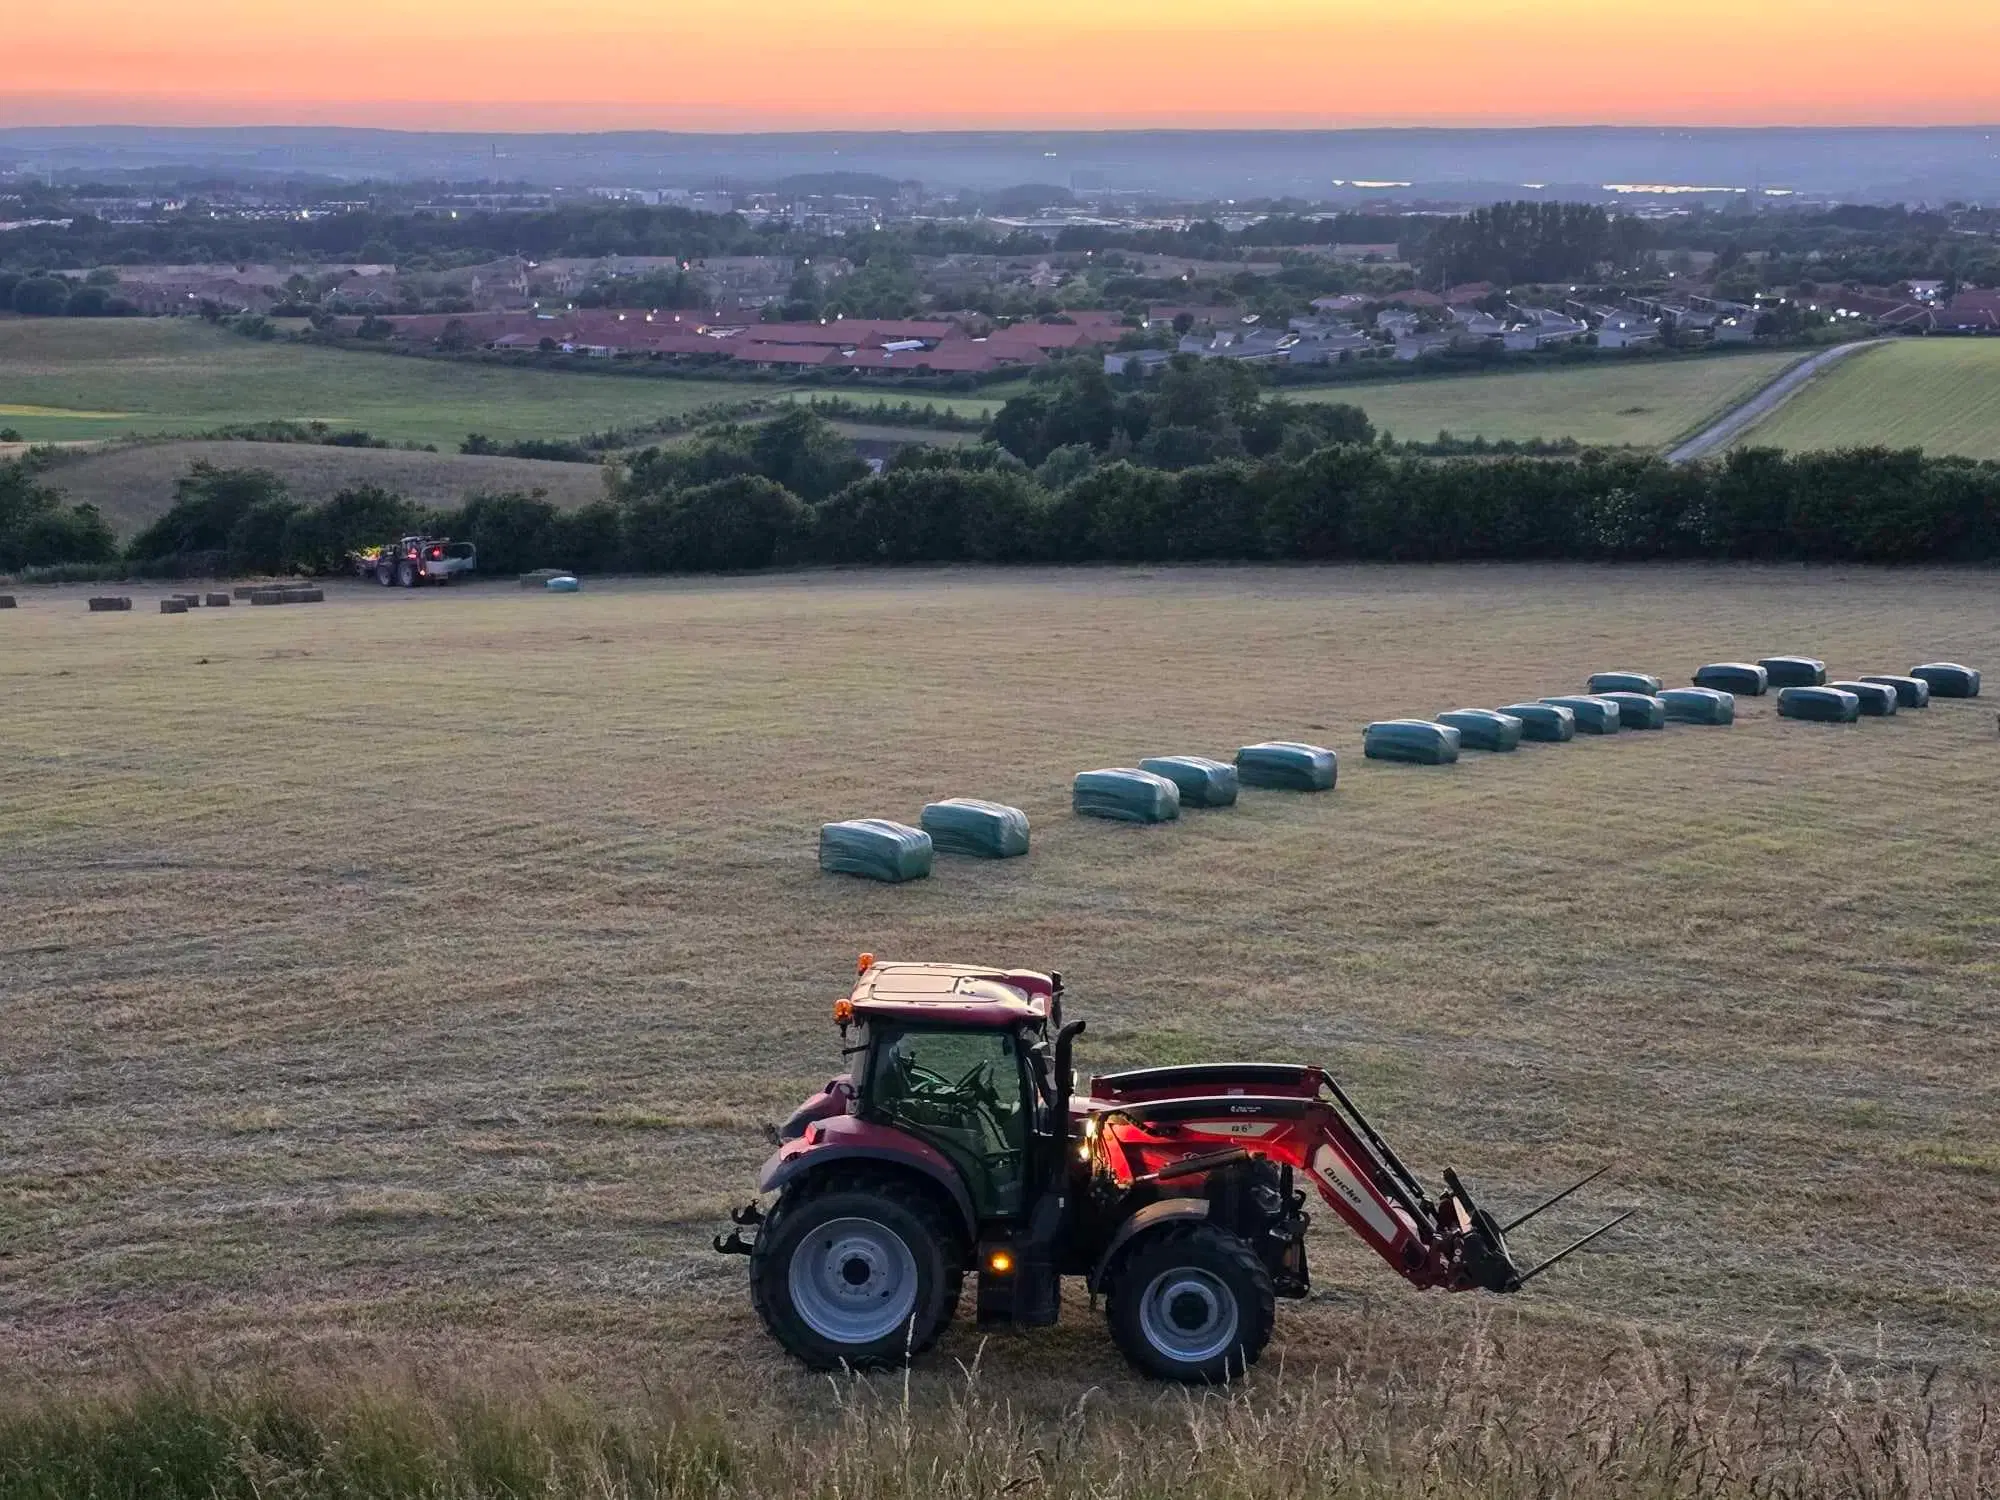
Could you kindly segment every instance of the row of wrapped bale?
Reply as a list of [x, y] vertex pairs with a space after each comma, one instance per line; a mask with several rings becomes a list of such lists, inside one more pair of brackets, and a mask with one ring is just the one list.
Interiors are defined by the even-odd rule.
[[1854, 722], [1859, 715], [1859, 700], [1855, 695], [1834, 687], [1819, 685], [1802, 685], [1781, 689], [1777, 696], [1777, 711], [1780, 717], [1821, 722]]
[[1565, 742], [1574, 738], [1577, 723], [1573, 711], [1564, 706], [1542, 701], [1505, 704], [1498, 712], [1521, 722], [1523, 740], [1535, 742]]
[[1437, 716], [1437, 723], [1453, 728], [1458, 734], [1461, 748], [1502, 753], [1516, 749], [1523, 738], [1523, 720], [1505, 711], [1470, 708], [1448, 711]]
[[1364, 733], [1364, 755], [1370, 759], [1428, 765], [1450, 764], [1458, 761], [1461, 744], [1460, 730], [1448, 724], [1420, 719], [1395, 719], [1368, 724]]

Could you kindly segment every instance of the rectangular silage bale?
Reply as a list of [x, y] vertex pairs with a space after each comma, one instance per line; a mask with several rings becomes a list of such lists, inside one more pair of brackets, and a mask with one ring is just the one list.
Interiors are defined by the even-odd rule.
[[205, 607], [214, 608], [229, 607], [232, 603], [231, 595], [226, 592], [208, 592], [205, 597]]
[[1909, 675], [1927, 682], [1932, 698], [1977, 698], [1980, 692], [1981, 674], [1977, 669], [1951, 662], [1930, 662], [1913, 667]]
[[159, 601], [159, 613], [164, 614], [188, 614], [189, 607], [183, 598], [175, 598], [164, 598]]
[[232, 591], [233, 597], [238, 600], [249, 600], [261, 585], [240, 585], [234, 587]]
[[925, 805], [920, 818], [922, 829], [929, 834], [936, 852], [991, 858], [1019, 857], [1029, 852], [1029, 819], [1021, 809], [993, 802], [967, 798], [950, 798]]
[[884, 819], [861, 819], [828, 823], [821, 827], [819, 838], [819, 867], [825, 872], [851, 875], [889, 883], [901, 883], [930, 876], [933, 866], [933, 842], [926, 832]]
[[1085, 771], [1074, 778], [1072, 788], [1072, 809], [1077, 815], [1137, 823], [1160, 823], [1178, 819], [1180, 806], [1177, 784], [1166, 778], [1131, 766]]
[[1854, 694], [1822, 685], [1802, 685], [1782, 689], [1778, 694], [1777, 712], [1783, 718], [1818, 722], [1853, 723], [1859, 716], [1859, 700]]
[[1238, 799], [1239, 777], [1234, 765], [1210, 758], [1190, 755], [1171, 755], [1141, 759], [1139, 769], [1175, 782], [1182, 808], [1218, 808], [1233, 805]]
[[262, 588], [251, 591], [248, 601], [254, 606], [278, 606], [288, 602], [285, 590], [277, 588]]
[[1555, 695], [1542, 700], [1545, 704], [1569, 709], [1574, 716], [1575, 728], [1580, 733], [1599, 735], [1616, 734], [1621, 728], [1619, 709], [1616, 703], [1607, 698], [1594, 695]]
[[1863, 674], [1858, 681], [1887, 686], [1895, 689], [1900, 709], [1918, 709], [1928, 707], [1930, 700], [1930, 685], [1919, 677], [1893, 674]]
[[1449, 711], [1438, 715], [1437, 722], [1453, 727], [1459, 732], [1462, 749], [1496, 752], [1510, 752], [1517, 748], [1523, 736], [1523, 724], [1521, 719], [1511, 714], [1493, 710], [1470, 708]]
[[1571, 741], [1576, 731], [1576, 716], [1569, 707], [1543, 702], [1524, 702], [1502, 706], [1499, 712], [1521, 722], [1523, 740], [1556, 743]]
[[1588, 680], [1587, 692], [1594, 695], [1606, 695], [1614, 693], [1633, 693], [1655, 696], [1661, 691], [1662, 683], [1658, 677], [1642, 672], [1619, 671], [1593, 673]]
[[17, 608], [16, 597], [10, 594], [0, 595], [0, 610], [8, 610]]
[[1665, 706], [1657, 696], [1641, 692], [1613, 691], [1600, 694], [1618, 707], [1620, 730], [1655, 730], [1664, 728], [1667, 721]]
[[1776, 689], [1825, 685], [1826, 680], [1825, 663], [1820, 659], [1802, 656], [1782, 655], [1759, 659], [1758, 665], [1765, 669], [1769, 687]]
[[1455, 727], [1426, 720], [1398, 719], [1371, 723], [1364, 730], [1364, 755], [1370, 759], [1426, 765], [1442, 765], [1456, 762], [1460, 752], [1460, 733]]
[[1703, 666], [1694, 673], [1692, 680], [1695, 686], [1724, 691], [1740, 696], [1762, 696], [1770, 686], [1767, 670], [1760, 664], [1736, 662], [1715, 662]]
[[1301, 742], [1263, 742], [1239, 748], [1235, 758], [1240, 784], [1262, 788], [1314, 792], [1332, 790], [1338, 781], [1338, 756], [1332, 749]]
[[1665, 689], [1658, 695], [1669, 721], [1705, 725], [1727, 725], [1733, 723], [1735, 715], [1735, 702], [1733, 694], [1713, 688], [1690, 687]]
[[87, 606], [89, 612], [118, 612], [129, 611], [132, 607], [131, 598], [122, 596], [93, 596], [88, 599]]
[[1895, 715], [1900, 707], [1899, 696], [1893, 686], [1855, 680], [1830, 682], [1827, 686], [1852, 695], [1857, 699], [1859, 715], [1863, 717], [1885, 717]]

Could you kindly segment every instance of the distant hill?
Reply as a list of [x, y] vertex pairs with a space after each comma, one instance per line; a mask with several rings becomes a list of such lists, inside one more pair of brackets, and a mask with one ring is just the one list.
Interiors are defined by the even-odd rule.
[[1454, 197], [1461, 201], [1521, 195], [1611, 196], [1608, 183], [1771, 188], [1851, 201], [1990, 200], [2000, 196], [2000, 168], [1988, 127], [1673, 129], [1595, 127], [1309, 131], [903, 132], [489, 134], [298, 127], [181, 128], [96, 126], [0, 129], [0, 160], [33, 171], [133, 169], [169, 164], [198, 169], [403, 179], [485, 180], [503, 160], [508, 178], [556, 186], [685, 186], [828, 175], [921, 181], [933, 191], [986, 190], [1046, 180], [1184, 197]]

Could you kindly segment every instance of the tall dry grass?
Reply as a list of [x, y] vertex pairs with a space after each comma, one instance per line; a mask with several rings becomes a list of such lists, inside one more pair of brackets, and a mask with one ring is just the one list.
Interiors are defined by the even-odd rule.
[[0, 1410], [0, 1497], [137, 1496], [306, 1500], [310, 1497], [590, 1496], [964, 1500], [1024, 1494], [1058, 1500], [1306, 1500], [1310, 1497], [1558, 1500], [1562, 1497], [1948, 1497], [1978, 1500], [2000, 1487], [2000, 1434], [1990, 1390], [1917, 1372], [1855, 1377], [1832, 1365], [1809, 1369], [1756, 1352], [1693, 1364], [1653, 1346], [1633, 1345], [1595, 1371], [1543, 1370], [1482, 1330], [1435, 1368], [1386, 1378], [1357, 1361], [1295, 1381], [1272, 1369], [1227, 1392], [1164, 1391], [1151, 1401], [1113, 1400], [1087, 1389], [1057, 1413], [1026, 1411], [976, 1358], [952, 1376], [826, 1380], [822, 1401], [807, 1410], [734, 1406], [699, 1382], [639, 1403], [614, 1404], [514, 1374], [480, 1380], [418, 1369], [267, 1374], [211, 1383], [158, 1377], [79, 1402], [18, 1394]]

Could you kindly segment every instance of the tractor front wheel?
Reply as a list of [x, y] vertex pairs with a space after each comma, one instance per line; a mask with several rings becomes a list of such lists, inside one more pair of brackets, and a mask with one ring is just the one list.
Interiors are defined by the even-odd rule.
[[893, 1369], [932, 1345], [949, 1321], [962, 1273], [955, 1239], [929, 1194], [894, 1178], [839, 1175], [788, 1190], [756, 1238], [750, 1269], [753, 1303], [769, 1330], [787, 1350], [814, 1369]]
[[1191, 1223], [1162, 1228], [1143, 1238], [1119, 1264], [1108, 1298], [1107, 1314], [1112, 1337], [1129, 1361], [1143, 1373], [1161, 1379], [1200, 1384], [1217, 1383], [1242, 1376], [1260, 1356], [1272, 1333], [1276, 1301], [1270, 1275], [1250, 1247], [1235, 1235], [1213, 1224]]

